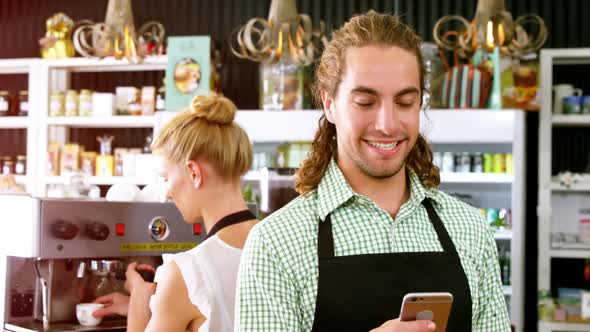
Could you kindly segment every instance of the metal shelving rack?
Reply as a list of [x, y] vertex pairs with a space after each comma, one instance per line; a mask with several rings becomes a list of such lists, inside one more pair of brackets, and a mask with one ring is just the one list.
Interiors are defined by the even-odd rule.
[[[538, 272], [538, 290], [549, 290], [551, 285], [551, 258], [577, 258], [581, 259], [590, 258], [590, 250], [570, 248], [552, 248], [551, 242], [552, 210], [553, 195], [558, 192], [560, 195], [585, 192], [590, 192], [590, 186], [581, 184], [572, 186], [568, 188], [560, 185], [551, 175], [552, 165], [552, 136], [554, 127], [590, 127], [590, 115], [569, 115], [553, 114], [552, 103], [553, 70], [555, 65], [590, 65], [590, 48], [570, 49], [547, 49], [541, 50], [540, 66], [542, 95], [539, 132], [539, 180], [537, 213], [538, 217], [538, 255], [539, 259]], [[590, 331], [590, 324], [538, 321], [538, 332], [563, 331]]]

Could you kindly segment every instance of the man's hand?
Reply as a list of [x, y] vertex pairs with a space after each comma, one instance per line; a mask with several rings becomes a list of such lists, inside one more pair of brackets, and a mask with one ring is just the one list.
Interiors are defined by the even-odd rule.
[[112, 315], [127, 316], [128, 312], [129, 304], [129, 296], [119, 293], [110, 293], [112, 294], [105, 295], [98, 298], [93, 301], [95, 303], [100, 303], [105, 305], [105, 307], [97, 310], [92, 313], [93, 317], [101, 318], [108, 315]]
[[371, 332], [434, 332], [436, 329], [436, 325], [432, 321], [422, 320], [402, 322], [397, 319], [386, 322], [378, 328], [371, 330]]

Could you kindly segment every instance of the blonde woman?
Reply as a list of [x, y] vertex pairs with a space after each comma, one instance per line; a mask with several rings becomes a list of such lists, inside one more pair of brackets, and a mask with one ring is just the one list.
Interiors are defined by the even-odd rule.
[[243, 246], [250, 230], [256, 222], [254, 215], [249, 211], [241, 193], [240, 178], [251, 166], [252, 148], [248, 137], [244, 130], [234, 123], [236, 107], [228, 98], [212, 95], [195, 97], [189, 110], [180, 113], [162, 129], [152, 146], [154, 152], [162, 157], [162, 175], [165, 180], [168, 198], [173, 200], [186, 222], [193, 223], [203, 220], [208, 235], [206, 240], [194, 249], [164, 258], [164, 263], [156, 273], [157, 288], [153, 283], [145, 282], [136, 271], [137, 266], [133, 263], [128, 266], [126, 288], [131, 295], [113, 294], [97, 299], [96, 302], [107, 304], [106, 308], [95, 312], [95, 317], [110, 314], [127, 315], [127, 331], [233, 331], [233, 322], [236, 276]]

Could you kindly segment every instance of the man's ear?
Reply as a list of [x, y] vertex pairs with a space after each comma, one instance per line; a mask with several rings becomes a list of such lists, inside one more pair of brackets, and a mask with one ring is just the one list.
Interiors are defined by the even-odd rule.
[[195, 189], [199, 189], [200, 187], [203, 183], [203, 170], [201, 166], [198, 162], [193, 160], [190, 160], [186, 162], [186, 168], [188, 173], [195, 188]]
[[335, 120], [335, 113], [334, 100], [326, 91], [322, 90], [321, 93], [322, 100], [324, 112], [326, 116], [326, 118], [330, 123], [334, 124]]

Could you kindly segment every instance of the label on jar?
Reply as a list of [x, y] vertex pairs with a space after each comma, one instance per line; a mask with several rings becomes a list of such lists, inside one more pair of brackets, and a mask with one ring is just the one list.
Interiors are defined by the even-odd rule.
[[62, 104], [58, 101], [51, 101], [50, 106], [50, 111], [53, 113], [59, 113], [61, 110]]
[[7, 112], [8, 110], [9, 104], [8, 106], [8, 101], [3, 98], [0, 98], [0, 112]]
[[66, 112], [71, 113], [75, 113], [76, 111], [77, 103], [74, 101], [68, 101], [65, 106]]
[[28, 111], [29, 109], [29, 103], [25, 101], [24, 101], [20, 103], [20, 110], [23, 111]]
[[80, 112], [83, 113], [90, 113], [92, 109], [92, 103], [88, 101], [81, 101], [80, 104]]

